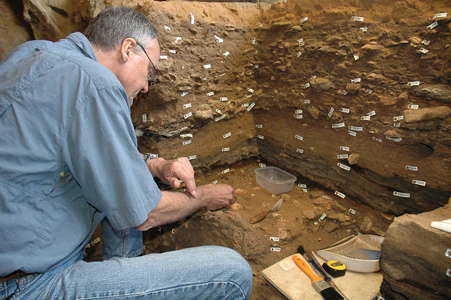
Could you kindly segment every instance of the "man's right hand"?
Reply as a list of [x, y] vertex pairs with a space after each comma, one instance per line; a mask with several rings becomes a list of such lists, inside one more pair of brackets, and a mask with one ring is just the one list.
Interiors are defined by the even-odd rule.
[[224, 184], [209, 184], [207, 185], [199, 186], [197, 189], [198, 197], [203, 202], [203, 206], [210, 210], [216, 210], [227, 207], [234, 203], [235, 201], [234, 193], [234, 189], [230, 185]]

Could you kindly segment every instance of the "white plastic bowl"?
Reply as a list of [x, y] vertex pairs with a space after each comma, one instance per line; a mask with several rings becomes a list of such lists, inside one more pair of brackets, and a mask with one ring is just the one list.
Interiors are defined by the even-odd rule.
[[286, 193], [291, 191], [296, 180], [295, 176], [279, 168], [275, 167], [265, 167], [263, 168], [259, 168], [255, 169], [256, 176], [256, 180], [257, 184], [274, 194]]

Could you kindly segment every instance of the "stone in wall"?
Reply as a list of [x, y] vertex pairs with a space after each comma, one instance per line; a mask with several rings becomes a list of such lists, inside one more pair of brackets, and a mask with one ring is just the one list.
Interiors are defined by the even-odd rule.
[[29, 31], [27, 24], [22, 21], [18, 14], [20, 9], [20, 5], [13, 6], [8, 0], [0, 0], [0, 61], [7, 56], [8, 53], [14, 48], [20, 44], [25, 42], [31, 39], [32, 37]]
[[450, 248], [450, 233], [435, 229], [430, 226], [432, 221], [439, 221], [451, 217], [451, 206], [449, 202], [446, 206], [432, 211], [416, 215], [405, 215], [396, 218], [387, 230], [382, 248], [381, 268], [384, 276], [382, 291], [386, 300], [425, 300], [443, 300], [451, 298], [451, 287], [449, 283], [449, 278], [446, 274], [450, 266], [451, 258], [445, 255]]

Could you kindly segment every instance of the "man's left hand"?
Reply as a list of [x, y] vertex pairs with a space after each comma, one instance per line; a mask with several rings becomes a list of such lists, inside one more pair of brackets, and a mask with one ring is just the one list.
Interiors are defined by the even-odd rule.
[[151, 171], [157, 173], [153, 175], [155, 175], [161, 179], [161, 180], [169, 185], [174, 188], [179, 188], [184, 180], [187, 190], [192, 196], [197, 197], [196, 192], [196, 185], [194, 175], [194, 171], [192, 166], [189, 160], [185, 157], [181, 157], [173, 160], [166, 160], [161, 158], [149, 161], [149, 167]]

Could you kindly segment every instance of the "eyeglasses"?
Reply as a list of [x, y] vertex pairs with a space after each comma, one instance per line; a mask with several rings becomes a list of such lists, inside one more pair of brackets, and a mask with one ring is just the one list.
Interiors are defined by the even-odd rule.
[[150, 62], [152, 69], [153, 70], [150, 70], [147, 76], [147, 80], [150, 82], [150, 86], [151, 86], [155, 85], [158, 81], [157, 80], [159, 73], [158, 69], [156, 68], [146, 51], [144, 47], [141, 43], [137, 42], [137, 44], [144, 52]]

